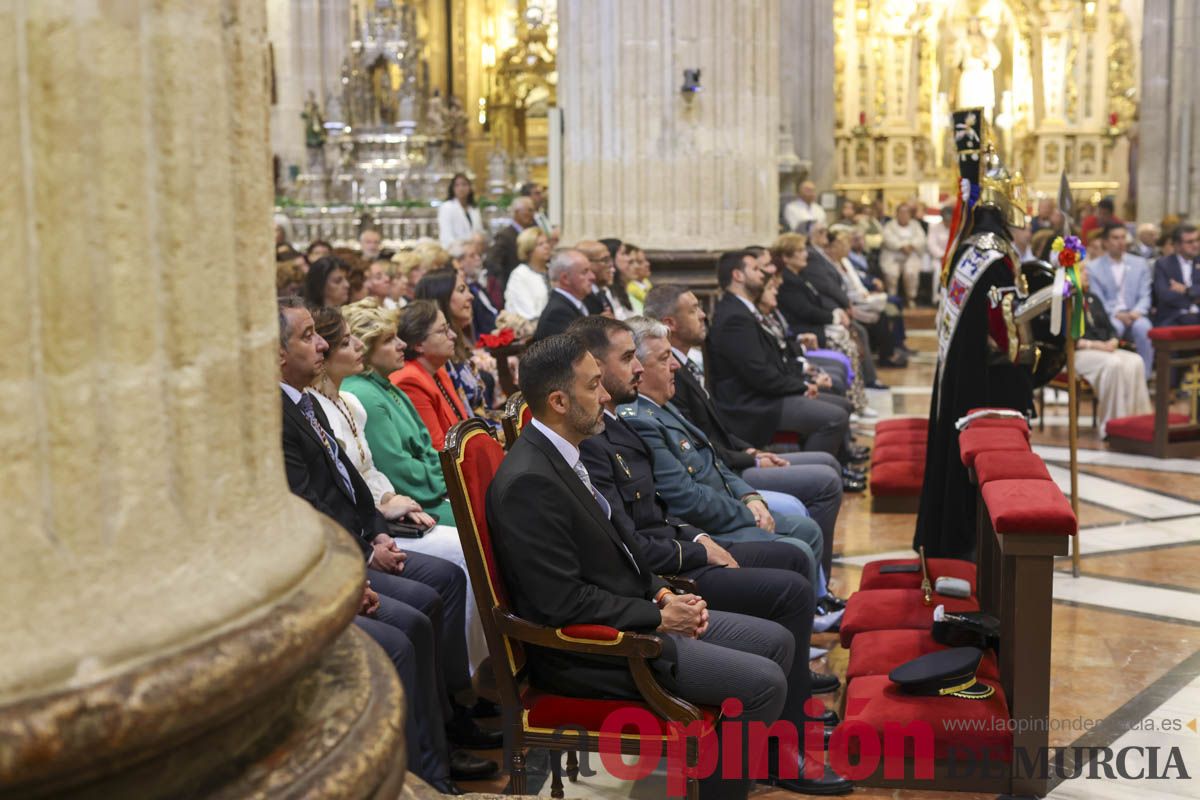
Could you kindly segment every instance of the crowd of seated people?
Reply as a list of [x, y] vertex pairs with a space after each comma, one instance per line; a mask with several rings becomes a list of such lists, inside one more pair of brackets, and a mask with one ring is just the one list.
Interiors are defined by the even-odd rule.
[[[365, 229], [353, 253], [316, 241], [303, 254], [281, 241], [277, 253], [284, 447], [292, 489], [348, 530], [363, 552], [369, 574], [358, 622], [391, 655], [415, 707], [405, 727], [413, 770], [444, 791], [458, 791], [454, 781], [493, 774], [497, 765], [465, 751], [500, 743], [472, 717], [496, 710], [472, 694], [471, 674], [485, 662], [486, 650], [438, 452], [453, 425], [474, 417], [493, 418], [506, 400], [490, 338], [515, 320], [528, 324], [516, 338], [512, 373], [534, 414], [493, 481], [486, 512], [498, 539], [497, 557], [519, 615], [549, 625], [589, 623], [660, 634], [675, 642], [675, 665], [654, 664], [656, 678], [678, 695], [705, 704], [735, 695], [744, 702], [743, 719], [810, 721], [803, 702], [839, 684], [810, 667], [812, 633], [837, 629], [844, 604], [828, 584], [843, 493], [863, 491], [868, 451], [854, 441], [851, 422], [871, 414], [864, 389], [881, 387], [875, 368], [902, 365], [907, 354], [901, 309], [918, 300], [911, 258], [931, 253], [908, 202], [888, 221], [845, 202], [832, 223], [809, 207], [804, 232], [785, 232], [774, 243], [721, 254], [713, 274], [721, 296], [709, 307], [689, 285], [651, 279], [645, 251], [618, 239], [585, 240], [556, 249], [539, 190], [523, 193], [491, 243], [477, 230], [469, 180], [455, 175], [444, 212], [465, 236], [388, 251], [377, 231]], [[1151, 324], [1200, 324], [1200, 285], [1193, 279], [1200, 232], [1189, 224], [1138, 229], [1136, 237], [1102, 205], [1091, 228], [1095, 248], [1086, 265], [1089, 330], [1079, 344], [1077, 366], [1098, 391], [1103, 419], [1147, 411]], [[533, 677], [547, 690], [628, 697], [629, 677], [534, 652]], [[1021, 249], [1043, 258], [1066, 218], [1044, 202]], [[817, 779], [780, 777], [779, 760], [800, 755], [773, 753], [772, 781], [800, 792], [842, 792], [850, 785], [828, 773]], [[654, 577], [665, 573], [695, 579], [697, 595], [677, 595]], [[743, 797], [745, 787], [719, 782], [704, 794]]]

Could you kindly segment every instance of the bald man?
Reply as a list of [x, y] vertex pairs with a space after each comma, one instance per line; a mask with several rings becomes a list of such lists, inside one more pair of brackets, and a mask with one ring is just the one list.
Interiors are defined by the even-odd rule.
[[806, 232], [811, 225], [816, 224], [825, 225], [827, 217], [825, 210], [817, 200], [817, 190], [813, 181], [804, 181], [799, 188], [799, 197], [788, 203], [784, 210], [785, 223], [790, 231]]
[[487, 289], [489, 297], [496, 308], [503, 308], [504, 300], [503, 295], [510, 274], [520, 263], [517, 253], [517, 236], [526, 228], [535, 224], [534, 213], [535, 209], [533, 201], [529, 197], [519, 196], [509, 206], [510, 223], [496, 234], [485, 261], [488, 274]]

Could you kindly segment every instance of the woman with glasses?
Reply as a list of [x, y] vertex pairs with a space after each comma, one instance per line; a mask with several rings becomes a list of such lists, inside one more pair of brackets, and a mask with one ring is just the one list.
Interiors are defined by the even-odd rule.
[[454, 357], [458, 336], [436, 303], [430, 300], [416, 300], [403, 309], [398, 320], [397, 335], [407, 343], [404, 366], [390, 375], [388, 379], [408, 396], [428, 430], [434, 449], [439, 450], [443, 447], [446, 434], [452, 425], [473, 416], [446, 370], [446, 366]]

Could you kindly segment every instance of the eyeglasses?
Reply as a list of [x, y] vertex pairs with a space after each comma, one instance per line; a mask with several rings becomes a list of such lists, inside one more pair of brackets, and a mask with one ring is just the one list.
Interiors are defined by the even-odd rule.
[[448, 323], [446, 323], [439, 327], [431, 330], [429, 334], [430, 336], [441, 335], [449, 337], [452, 331]]

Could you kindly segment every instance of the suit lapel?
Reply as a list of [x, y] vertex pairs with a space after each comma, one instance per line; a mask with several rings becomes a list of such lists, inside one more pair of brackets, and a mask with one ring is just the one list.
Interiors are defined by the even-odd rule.
[[568, 465], [555, 447], [540, 431], [531, 425], [522, 432], [522, 438], [529, 436], [529, 440], [543, 453], [559, 477], [579, 503], [584, 507], [594, 520], [615, 543], [622, 555], [626, 555], [626, 546], [609, 519], [605, 517], [598, 502], [589, 492], [573, 469], [572, 465]]
[[[351, 497], [345, 486], [337, 467], [321, 439], [297, 404], [295, 403], [281, 390], [284, 413], [290, 415], [295, 423], [316, 445], [322, 454], [328, 468], [332, 470], [335, 486], [352, 502], [356, 499]], [[318, 401], [314, 399], [313, 404], [314, 413], [328, 436], [332, 438], [333, 434]], [[352, 465], [347, 467], [348, 471], [353, 469]]]

